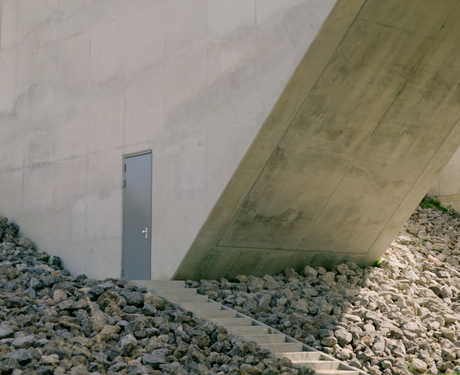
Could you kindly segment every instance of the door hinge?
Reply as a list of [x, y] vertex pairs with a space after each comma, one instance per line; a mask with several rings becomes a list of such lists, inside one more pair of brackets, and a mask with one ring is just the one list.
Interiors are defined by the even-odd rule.
[[124, 182], [123, 187], [126, 188], [126, 180], [124, 180]]
[[127, 169], [127, 165], [125, 164], [124, 164], [124, 169], [125, 173]]

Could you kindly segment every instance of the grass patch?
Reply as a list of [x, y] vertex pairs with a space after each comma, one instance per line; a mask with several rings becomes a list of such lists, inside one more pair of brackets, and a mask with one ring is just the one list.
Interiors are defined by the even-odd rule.
[[441, 202], [436, 198], [438, 197], [433, 197], [425, 196], [419, 205], [422, 208], [429, 208], [444, 212], [448, 212], [453, 214], [457, 216], [460, 216], [460, 215], [451, 205], [447, 206], [448, 207], [442, 205]]
[[413, 366], [413, 360], [410, 360], [407, 364], [407, 370], [412, 373], [414, 369]]
[[375, 262], [373, 266], [376, 267], [380, 267], [381, 264], [387, 259], [388, 259], [388, 256], [385, 256], [385, 257]]

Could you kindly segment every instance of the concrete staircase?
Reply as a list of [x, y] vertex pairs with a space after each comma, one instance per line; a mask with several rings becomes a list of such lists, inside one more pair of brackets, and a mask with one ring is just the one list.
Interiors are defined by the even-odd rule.
[[197, 294], [196, 288], [185, 288], [185, 281], [178, 281], [135, 280], [130, 282], [145, 289], [193, 313], [202, 318], [211, 320], [216, 324], [224, 327], [230, 332], [239, 335], [247, 341], [255, 341], [260, 347], [268, 349], [277, 356], [289, 358], [295, 364], [315, 370], [316, 374], [323, 375], [365, 375], [366, 373], [350, 366], [338, 360], [331, 356], [316, 350], [284, 334], [279, 331], [260, 322], [214, 301], [209, 300], [207, 296]]

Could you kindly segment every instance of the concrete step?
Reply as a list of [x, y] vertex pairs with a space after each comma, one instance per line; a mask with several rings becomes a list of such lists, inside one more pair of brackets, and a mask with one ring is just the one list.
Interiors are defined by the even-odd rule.
[[247, 341], [253, 341], [259, 344], [266, 343], [284, 343], [286, 339], [286, 336], [282, 334], [273, 334], [253, 335], [247, 335], [245, 334], [241, 336]]
[[245, 334], [252, 335], [266, 334], [269, 333], [269, 329], [267, 327], [263, 326], [228, 326], [230, 327], [226, 327], [228, 331], [234, 334], [243, 335]]
[[237, 316], [237, 312], [233, 310], [197, 310], [193, 312], [200, 317], [208, 319], [215, 318], [236, 318]]
[[294, 362], [298, 364], [303, 364], [306, 366], [315, 370], [335, 370], [340, 369], [341, 365], [342, 364], [338, 361], [324, 360], [318, 360], [314, 361]]
[[204, 295], [176, 295], [178, 294], [170, 295], [161, 295], [159, 296], [165, 298], [171, 302], [175, 303], [192, 302], [199, 302], [204, 303], [208, 301], [208, 297]]
[[196, 289], [190, 288], [181, 288], [183, 289], [176, 288], [156, 287], [155, 288], [147, 287], [147, 290], [155, 294], [160, 295], [198, 295]]
[[185, 289], [185, 281], [181, 280], [130, 280], [130, 283], [141, 287], [152, 288], [158, 287], [177, 288], [181, 288]]
[[301, 363], [309, 361], [318, 361], [321, 359], [322, 353], [318, 351], [303, 351], [301, 352], [292, 352], [276, 353], [274, 354], [278, 357], [285, 357], [289, 359], [294, 363]]
[[213, 302], [183, 302], [179, 304], [183, 309], [194, 312], [199, 311], [206, 311], [204, 310], [211, 311], [222, 310], [222, 305], [221, 303]]
[[184, 288], [185, 290], [185, 281], [181, 280], [144, 280], [144, 286], [147, 288], [165, 287], [170, 288]]
[[234, 326], [252, 326], [252, 319], [250, 318], [211, 318], [209, 319], [215, 323], [215, 324], [220, 325], [225, 327]]
[[283, 342], [285, 343], [261, 343], [258, 345], [262, 348], [268, 349], [273, 353], [275, 353], [279, 354], [285, 352], [296, 352], [294, 351], [301, 352], [303, 349], [303, 345], [300, 343], [294, 343], [296, 342], [289, 343]]
[[360, 375], [360, 372], [358, 371], [349, 370], [331, 369], [322, 369], [324, 370], [319, 369], [321, 370], [317, 370], [314, 372], [318, 375]]

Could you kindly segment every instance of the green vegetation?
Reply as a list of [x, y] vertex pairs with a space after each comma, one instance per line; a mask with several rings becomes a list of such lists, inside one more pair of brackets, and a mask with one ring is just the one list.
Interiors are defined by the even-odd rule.
[[380, 266], [383, 262], [384, 261], [389, 258], [387, 257], [389, 256], [385, 256], [385, 257], [379, 260], [374, 263], [374, 267], [380, 267]]
[[411, 359], [407, 364], [407, 370], [412, 373], [414, 369], [413, 368], [413, 362]]
[[430, 208], [438, 210], [444, 212], [448, 212], [460, 217], [460, 214], [456, 212], [454, 208], [450, 205], [446, 207], [442, 205], [440, 201], [438, 200], [436, 196], [434, 197], [425, 196], [423, 199], [419, 204], [421, 208]]

